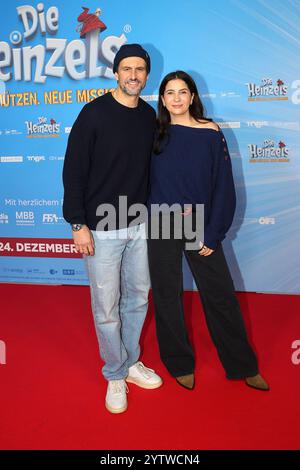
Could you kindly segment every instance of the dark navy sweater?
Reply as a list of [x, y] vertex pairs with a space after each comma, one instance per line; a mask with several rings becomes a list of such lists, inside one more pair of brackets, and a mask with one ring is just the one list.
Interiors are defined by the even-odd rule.
[[232, 222], [235, 209], [236, 199], [230, 158], [225, 138], [222, 132], [207, 128], [196, 128], [179, 125], [169, 125], [169, 138], [161, 153], [152, 155], [151, 170], [151, 188], [148, 204], [159, 204], [166, 203], [170, 205], [175, 203], [191, 205], [204, 204], [204, 244], [214, 250], [224, 238]]

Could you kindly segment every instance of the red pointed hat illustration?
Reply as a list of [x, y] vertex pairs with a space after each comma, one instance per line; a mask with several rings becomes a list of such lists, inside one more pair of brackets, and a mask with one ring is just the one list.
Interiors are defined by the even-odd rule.
[[52, 118], [51, 117], [50, 124], [52, 125], [56, 124], [56, 121]]
[[90, 8], [82, 7], [84, 11], [78, 16], [77, 20], [81, 23], [76, 30], [76, 31], [80, 32], [80, 37], [83, 38], [85, 37], [86, 33], [99, 29], [100, 31], [101, 32], [108, 28], [106, 26], [99, 18], [99, 17], [101, 13], [101, 8], [97, 8], [94, 13], [88, 13]]
[[286, 145], [284, 142], [280, 141], [278, 145], [279, 145], [279, 148], [283, 148], [287, 146]]
[[284, 82], [280, 79], [277, 80], [277, 85], [280, 86], [284, 84]]

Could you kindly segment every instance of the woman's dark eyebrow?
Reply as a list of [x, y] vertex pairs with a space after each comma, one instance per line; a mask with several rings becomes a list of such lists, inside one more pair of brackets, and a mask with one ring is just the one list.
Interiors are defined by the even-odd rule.
[[[180, 89], [177, 91], [181, 91], [189, 89], [187, 87], [185, 88]], [[165, 90], [165, 92], [172, 91], [176, 91], [173, 89], [169, 89]]]

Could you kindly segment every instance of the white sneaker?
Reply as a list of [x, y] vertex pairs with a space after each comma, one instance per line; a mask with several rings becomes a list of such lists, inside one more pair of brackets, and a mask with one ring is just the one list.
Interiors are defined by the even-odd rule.
[[124, 380], [112, 380], [108, 382], [108, 384], [105, 405], [108, 411], [112, 413], [121, 413], [127, 410], [127, 397], [126, 393], [128, 393], [128, 388]]
[[129, 372], [127, 377], [125, 380], [129, 383], [133, 383], [143, 388], [148, 389], [154, 389], [160, 387], [163, 383], [161, 378], [151, 369], [146, 367], [141, 361], [138, 361], [129, 368]]

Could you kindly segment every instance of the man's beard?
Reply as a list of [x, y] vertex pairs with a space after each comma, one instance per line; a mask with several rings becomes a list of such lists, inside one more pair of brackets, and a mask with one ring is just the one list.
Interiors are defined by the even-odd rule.
[[140, 86], [134, 90], [131, 89], [126, 86], [130, 81], [129, 79], [127, 82], [126, 82], [122, 85], [120, 85], [121, 90], [126, 94], [129, 96], [136, 96], [140, 94], [141, 90], [145, 88], [146, 83], [142, 84], [143, 83], [138, 80], [135, 81], [140, 85]]

